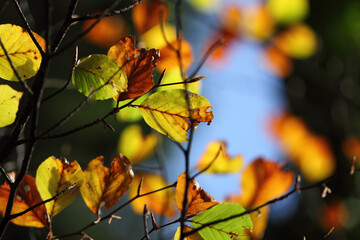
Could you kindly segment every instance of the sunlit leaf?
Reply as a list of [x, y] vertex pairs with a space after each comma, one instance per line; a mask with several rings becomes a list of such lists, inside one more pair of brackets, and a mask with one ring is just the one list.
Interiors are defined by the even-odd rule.
[[72, 78], [72, 82], [79, 92], [83, 93], [85, 96], [89, 96], [95, 89], [97, 91], [92, 95], [92, 99], [101, 100], [112, 98], [116, 96], [120, 92], [126, 91], [128, 86], [127, 83], [128, 80], [124, 71], [118, 63], [113, 59], [105, 55], [98, 54], [94, 54], [84, 58], [80, 59], [76, 67]]
[[335, 169], [335, 161], [330, 147], [327, 141], [322, 137], [316, 135], [309, 131], [304, 122], [300, 119], [290, 114], [284, 113], [284, 114], [272, 120], [272, 131], [279, 141], [290, 158], [300, 170], [303, 176], [310, 181], [318, 181], [330, 176]]
[[[0, 38], [3, 43], [6, 50], [9, 54], [12, 62], [15, 68], [19, 74], [23, 79], [27, 79], [35, 75], [40, 67], [41, 62], [42, 58], [40, 53], [27, 31], [20, 27], [15, 25], [9, 24], [2, 24], [0, 27]], [[0, 46], [0, 77], [7, 80], [14, 81], [19, 81], [12, 69], [4, 52]], [[33, 33], [43, 50], [45, 48], [45, 40], [37, 34]]]
[[183, 39], [180, 42], [181, 46], [181, 48], [179, 48], [179, 42], [178, 40], [172, 41], [171, 46], [167, 45], [164, 47], [160, 49], [160, 55], [158, 67], [159, 70], [162, 71], [166, 68], [168, 70], [170, 70], [174, 68], [178, 68], [180, 65], [179, 58], [176, 51], [180, 49], [181, 62], [182, 66], [183, 66], [184, 70], [187, 70], [191, 65], [193, 61], [193, 55], [192, 48], [189, 42]]
[[[109, 17], [103, 18], [92, 28], [92, 30], [84, 37], [93, 44], [105, 47], [109, 47], [113, 45], [119, 41], [123, 36], [127, 34], [128, 28], [124, 19], [120, 16], [113, 16]], [[88, 29], [97, 19], [91, 19], [93, 20], [88, 20], [84, 22], [83, 29], [84, 31]]]
[[19, 102], [23, 94], [22, 92], [19, 92], [11, 88], [10, 86], [6, 85], [0, 85], [0, 127], [3, 127], [11, 124], [15, 121], [16, 117], [16, 114], [18, 110]]
[[[26, 174], [23, 179], [18, 188], [15, 197], [11, 214], [19, 213], [24, 211], [38, 203], [42, 202], [41, 198], [35, 184], [35, 178], [27, 174]], [[47, 226], [47, 215], [45, 205], [40, 206], [10, 221], [17, 225], [29, 227], [34, 227], [41, 228]], [[2, 216], [4, 216], [10, 192], [10, 186], [5, 182], [0, 188], [0, 212]], [[14, 172], [7, 174], [15, 176]]]
[[[253, 226], [250, 216], [246, 214], [240, 217], [231, 219], [226, 221], [222, 221], [199, 230], [199, 234], [206, 240], [230, 240], [234, 237], [237, 237], [245, 234], [245, 229], [252, 230]], [[191, 225], [196, 228], [200, 227], [205, 224], [215, 221], [221, 220], [234, 215], [240, 214], [246, 210], [240, 205], [235, 203], [223, 203], [214, 206], [202, 213], [194, 217], [191, 221]]]
[[159, 0], [154, 0], [150, 1], [146, 0], [139, 4], [133, 8], [132, 12], [132, 16], [133, 22], [138, 33], [141, 34], [145, 33], [147, 31], [153, 27], [157, 25], [161, 24], [161, 22], [166, 22], [166, 21], [168, 17], [168, 9], [166, 5], [161, 1]]
[[118, 152], [125, 155], [133, 164], [138, 163], [142, 161], [154, 153], [156, 147], [158, 142], [158, 138], [155, 134], [151, 133], [143, 137], [141, 126], [138, 124], [133, 124], [124, 129], [120, 136], [118, 144]]
[[287, 55], [293, 58], [301, 59], [310, 57], [314, 54], [317, 48], [317, 39], [315, 34], [312, 29], [308, 26], [304, 24], [295, 24], [297, 25], [292, 25], [288, 28], [278, 34], [275, 38], [275, 45], [283, 52]]
[[[202, 240], [205, 238], [202, 238], [200, 234], [197, 232], [195, 233], [190, 235], [184, 238], [184, 240]], [[174, 236], [174, 240], [180, 240], [181, 231], [181, 227], [179, 226], [177, 229], [177, 230]], [[195, 229], [186, 225], [184, 225], [184, 231], [185, 233], [193, 230]]]
[[[162, 28], [160, 24], [153, 27], [143, 34], [141, 36], [140, 40], [147, 48], [151, 48], [160, 49], [167, 46], [167, 42], [173, 42], [177, 39], [176, 34], [176, 27], [173, 25], [166, 23], [165, 23]], [[166, 40], [164, 37], [165, 34]]]
[[84, 175], [79, 164], [75, 161], [70, 163], [64, 162], [54, 157], [50, 157], [43, 161], [40, 165], [37, 170], [36, 175], [36, 186], [43, 200], [49, 199], [62, 191], [66, 188], [74, 184], [76, 184], [74, 187], [67, 191], [54, 201], [48, 202], [45, 205], [45, 206], [51, 218], [68, 206], [75, 198], [78, 192], [80, 187], [83, 183], [84, 179]]
[[247, 233], [251, 238], [252, 239], [261, 239], [263, 236], [266, 229], [268, 225], [268, 219], [270, 212], [270, 208], [269, 206], [261, 208], [259, 211], [252, 212], [250, 215], [253, 224], [253, 228], [252, 231], [247, 231]]
[[232, 158], [227, 154], [226, 143], [222, 141], [215, 141], [210, 143], [207, 147], [206, 151], [204, 152], [197, 165], [197, 169], [201, 170], [209, 166], [211, 166], [205, 171], [208, 173], [233, 173], [239, 171], [243, 163], [243, 159], [241, 155], [237, 155], [236, 157]]
[[[153, 212], [158, 215], [164, 215], [170, 218], [174, 216], [176, 212], [176, 208], [174, 202], [174, 193], [173, 189], [169, 188], [169, 189], [164, 190], [151, 194], [141, 197], [132, 202], [131, 205], [135, 213], [139, 214], [143, 214], [144, 205], [146, 204], [147, 208]], [[165, 181], [162, 176], [157, 174], [137, 173], [135, 176], [133, 181], [130, 186], [129, 191], [129, 199], [130, 199], [136, 196], [141, 179], [143, 179], [140, 194], [144, 194], [150, 192], [166, 187], [168, 185]]]
[[185, 91], [180, 89], [175, 89], [173, 90], [156, 92], [143, 102], [141, 104], [138, 108], [147, 123], [153, 128], [161, 133], [166, 135], [173, 140], [179, 142], [183, 142], [187, 141], [187, 131], [191, 126], [190, 121], [191, 117], [195, 126], [201, 122], [206, 122], [210, 123], [213, 118], [212, 108], [208, 100], [202, 96], [189, 92], [188, 92], [191, 116], [190, 114]]
[[267, 7], [273, 18], [278, 22], [282, 24], [287, 24], [301, 21], [302, 20], [306, 17], [309, 11], [309, 5], [308, 0], [270, 0], [266, 2]]
[[[202, 189], [198, 183], [195, 179], [191, 179], [190, 182], [189, 187], [187, 191], [187, 205], [188, 207], [187, 211], [187, 215], [195, 215], [204, 211], [210, 207], [215, 206], [213, 205], [219, 204], [212, 196]], [[179, 211], [182, 212], [186, 183], [186, 176], [183, 172], [177, 179], [177, 184], [175, 194], [175, 199], [176, 205]]]
[[98, 157], [89, 162], [84, 174], [84, 184], [80, 188], [81, 194], [87, 206], [94, 214], [98, 214], [101, 207], [105, 204], [105, 210], [109, 209], [117, 203], [122, 196], [126, 193], [133, 178], [133, 174], [131, 162], [127, 158], [122, 155], [118, 156], [115, 156], [111, 164], [111, 169], [103, 165], [103, 156]]
[[141, 96], [147, 92], [152, 88], [154, 84], [152, 74], [153, 69], [156, 67], [159, 56], [159, 52], [154, 49], [146, 50], [148, 49], [139, 49], [135, 48], [135, 40], [133, 36], [122, 38], [118, 43], [110, 48], [108, 52], [108, 56], [116, 60], [119, 65], [122, 66], [126, 74], [128, 81], [128, 88], [126, 92], [119, 91], [119, 95], [115, 97], [116, 100], [120, 100], [131, 99]]
[[294, 178], [293, 172], [289, 171], [283, 171], [283, 167], [279, 166], [277, 163], [269, 161], [259, 158], [251, 163], [245, 170], [242, 176], [241, 183], [242, 189], [242, 193], [238, 202], [245, 207], [257, 206], [283, 194], [292, 186]]
[[275, 25], [273, 19], [264, 5], [260, 4], [254, 6], [244, 13], [244, 26], [245, 32], [254, 38], [260, 40], [265, 40], [267, 39], [274, 33], [275, 29]]
[[[167, 70], [161, 83], [164, 84], [168, 84], [185, 82], [181, 76], [180, 67], [175, 67], [177, 68], [172, 68], [171, 70]], [[193, 93], [200, 94], [201, 85], [201, 81], [195, 81], [197, 82], [187, 83], [187, 90]], [[170, 85], [162, 87], [157, 88], [157, 89], [163, 91], [161, 90], [181, 89], [185, 90], [185, 84], [173, 84], [175, 85]]]

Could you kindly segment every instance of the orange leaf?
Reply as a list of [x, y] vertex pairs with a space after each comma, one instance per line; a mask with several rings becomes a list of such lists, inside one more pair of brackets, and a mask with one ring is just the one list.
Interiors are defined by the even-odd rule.
[[211, 166], [205, 171], [208, 173], [231, 173], [239, 171], [242, 165], [243, 159], [241, 155], [237, 155], [236, 157], [232, 158], [227, 154], [226, 147], [226, 143], [222, 141], [213, 141], [208, 145], [206, 150], [199, 161], [197, 167], [200, 171], [201, 170], [207, 167], [211, 164]]
[[239, 199], [239, 203], [243, 205], [245, 208], [258, 205], [266, 202], [285, 193], [291, 186], [293, 182], [294, 174], [290, 171], [286, 172], [282, 171], [282, 167], [280, 167], [277, 163], [269, 161], [259, 158], [250, 164], [245, 171], [242, 177], [241, 183], [242, 185], [242, 193]]
[[116, 60], [119, 65], [123, 67], [128, 79], [128, 92], [124, 92], [115, 97], [116, 100], [120, 100], [131, 99], [141, 96], [147, 92], [152, 88], [154, 84], [152, 74], [153, 69], [156, 67], [159, 56], [159, 51], [154, 49], [146, 50], [148, 49], [135, 49], [135, 40], [133, 36], [122, 38], [118, 43], [110, 48], [107, 55], [112, 58]]
[[105, 205], [105, 209], [108, 210], [117, 203], [122, 196], [126, 193], [133, 178], [133, 174], [131, 162], [127, 158], [122, 155], [118, 156], [115, 156], [111, 164], [111, 168], [105, 167], [103, 164], [103, 156], [98, 157], [89, 162], [87, 168], [84, 172], [84, 183], [81, 187], [80, 190], [85, 203], [93, 213], [97, 214], [102, 205]]
[[[119, 16], [111, 16], [113, 17], [108, 17], [101, 19], [101, 21], [97, 23], [85, 37], [89, 41], [94, 44], [104, 47], [109, 47], [113, 45], [119, 41], [128, 31], [127, 25], [123, 18]], [[94, 20], [89, 20], [85, 21], [83, 27], [83, 31], [87, 30], [97, 19], [92, 19]]]
[[132, 16], [133, 22], [138, 33], [142, 34], [148, 30], [156, 25], [161, 24], [161, 22], [166, 22], [166, 21], [168, 17], [168, 9], [167, 7], [162, 1], [158, 0], [153, 0], [150, 2], [146, 0], [139, 4], [133, 8], [132, 12]]
[[[168, 189], [151, 194], [141, 197], [132, 202], [131, 205], [135, 213], [139, 214], [143, 214], [144, 205], [146, 204], [147, 207], [157, 215], [164, 215], [170, 218], [174, 216], [176, 212], [175, 208], [174, 199], [174, 193], [173, 189]], [[168, 185], [166, 183], [161, 175], [144, 173], [140, 173], [135, 175], [134, 179], [129, 189], [129, 200], [137, 195], [138, 187], [141, 180], [143, 178], [140, 194], [144, 194], [152, 191], [160, 189]]]
[[276, 47], [272, 45], [270, 45], [265, 49], [264, 53], [263, 62], [265, 66], [265, 67], [268, 71], [276, 76], [281, 77], [287, 77], [292, 71], [292, 65], [291, 61], [288, 56], [287, 56], [281, 51]]
[[[17, 191], [11, 214], [19, 213], [38, 203], [42, 202], [41, 198], [35, 184], [35, 178], [29, 175], [25, 175], [24, 179], [20, 184]], [[45, 205], [40, 205], [40, 206], [10, 221], [17, 225], [29, 227], [34, 227], [41, 228], [47, 226], [47, 215]], [[10, 192], [10, 186], [5, 182], [0, 188], [0, 212], [2, 216], [4, 216]], [[9, 175], [16, 175], [12, 171]]]
[[[172, 69], [180, 66], [179, 60], [176, 52], [179, 48], [179, 42], [180, 41], [176, 40], [169, 44], [171, 44], [171, 46], [167, 45], [164, 47], [160, 49], [160, 55], [158, 67], [159, 70], [162, 71], [166, 68], [167, 70], [171, 70]], [[190, 43], [183, 39], [181, 39], [181, 47], [180, 52], [181, 58], [181, 62], [184, 68], [184, 70], [187, 70], [190, 66], [193, 60], [193, 56], [192, 49]]]
[[[203, 212], [210, 207], [219, 203], [209, 194], [202, 189], [195, 179], [191, 179], [187, 193], [187, 203], [188, 207], [187, 211], [187, 215], [195, 215], [199, 213]], [[183, 203], [185, 191], [186, 181], [186, 177], [184, 172], [177, 179], [177, 184], [175, 194], [175, 199], [178, 210], [181, 212], [183, 208]]]

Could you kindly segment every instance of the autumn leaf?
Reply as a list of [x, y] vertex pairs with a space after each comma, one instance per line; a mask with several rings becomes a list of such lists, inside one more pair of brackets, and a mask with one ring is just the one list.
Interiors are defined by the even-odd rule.
[[133, 36], [122, 38], [119, 42], [110, 48], [107, 55], [112, 58], [116, 60], [119, 65], [123, 68], [126, 74], [128, 81], [128, 88], [126, 92], [119, 91], [119, 94], [113, 99], [120, 100], [132, 99], [141, 96], [147, 92], [152, 88], [154, 84], [152, 74], [153, 69], [156, 67], [159, 56], [159, 52], [154, 49], [146, 50], [148, 49], [139, 49], [135, 48], [135, 40]]
[[292, 63], [289, 57], [275, 46], [273, 44], [269, 44], [264, 50], [262, 60], [264, 66], [266, 70], [267, 70], [272, 74], [278, 77], [283, 77], [281, 78], [287, 77], [291, 73], [293, 68]]
[[213, 118], [212, 108], [208, 100], [202, 96], [189, 92], [187, 93], [189, 97], [191, 116], [189, 112], [189, 108], [186, 97], [186, 90], [174, 89], [173, 90], [156, 92], [139, 105], [138, 108], [148, 125], [163, 134], [167, 136], [174, 141], [181, 142], [187, 141], [187, 131], [191, 126], [190, 121], [192, 120], [195, 126], [202, 122], [210, 123]]
[[356, 161], [359, 165], [360, 163], [360, 143], [359, 139], [353, 136], [350, 136], [346, 138], [343, 143], [342, 146], [343, 151], [348, 158], [351, 159], [355, 158]]
[[72, 81], [77, 90], [82, 93], [86, 96], [89, 96], [95, 89], [96, 91], [92, 96], [93, 99], [99, 100], [103, 100], [115, 97], [118, 93], [126, 91], [128, 86], [127, 83], [128, 80], [124, 71], [121, 67], [115, 60], [105, 55], [99, 54], [94, 54], [79, 60], [76, 66], [74, 73], [72, 77]]
[[226, 143], [222, 141], [212, 141], [207, 147], [206, 151], [204, 152], [197, 165], [197, 169], [201, 170], [209, 166], [211, 166], [205, 171], [208, 173], [233, 173], [239, 171], [243, 163], [243, 159], [241, 155], [237, 155], [236, 157], [232, 158], [227, 154], [226, 147]]
[[[250, 216], [247, 214], [243, 215], [243, 216], [225, 221], [221, 221], [199, 230], [199, 234], [206, 240], [230, 240], [234, 237], [239, 237], [244, 234], [246, 229], [251, 230], [253, 226]], [[236, 215], [243, 213], [245, 210], [241, 205], [234, 203], [223, 203], [214, 206], [200, 214], [195, 216], [191, 221], [191, 225], [196, 228], [200, 227], [205, 224], [212, 222], [217, 221]]]
[[282, 24], [288, 24], [292, 23], [299, 22], [304, 19], [307, 15], [309, 11], [309, 4], [308, 0], [294, 0], [290, 1], [286, 0], [270, 0], [266, 2], [266, 6], [274, 20], [279, 23]]
[[[148, 195], [143, 196], [130, 203], [135, 213], [139, 214], [143, 214], [144, 204], [153, 212], [158, 215], [164, 215], [170, 218], [174, 216], [176, 212], [174, 201], [174, 192], [171, 188]], [[162, 176], [157, 174], [137, 173], [133, 181], [130, 186], [129, 191], [129, 200], [136, 196], [141, 179], [143, 179], [140, 194], [144, 194], [150, 192], [166, 187], [168, 185]]]
[[109, 209], [117, 203], [122, 196], [126, 193], [133, 178], [133, 174], [131, 162], [123, 155], [115, 156], [111, 164], [111, 169], [103, 165], [103, 156], [100, 156], [90, 161], [84, 173], [84, 184], [80, 188], [81, 194], [87, 206], [94, 214], [98, 214], [101, 207], [105, 204], [105, 210]]
[[259, 205], [264, 203], [285, 193], [286, 193], [293, 183], [294, 174], [290, 171], [283, 171], [283, 167], [279, 166], [277, 163], [258, 158], [249, 165], [245, 170], [243, 174], [241, 179], [242, 193], [236, 201], [245, 207], [250, 207]]
[[[187, 203], [188, 209], [186, 215], [196, 215], [217, 204], [219, 204], [212, 196], [202, 189], [195, 179], [191, 179], [187, 193]], [[185, 191], [186, 181], [186, 177], [184, 172], [177, 178], [177, 182], [175, 194], [175, 199], [176, 205], [179, 211], [182, 212]]]
[[154, 152], [156, 147], [158, 143], [158, 137], [153, 132], [143, 137], [141, 126], [138, 124], [133, 124], [124, 129], [120, 136], [118, 144], [118, 152], [125, 155], [133, 164], [139, 163], [148, 157]]
[[162, 23], [162, 22], [166, 22], [166, 21], [168, 17], [168, 9], [167, 7], [162, 1], [158, 0], [154, 0], [150, 1], [146, 0], [139, 4], [133, 8], [132, 13], [132, 19], [136, 29], [139, 34], [143, 34], [144, 33], [153, 27]]
[[[26, 174], [23, 179], [18, 188], [16, 193], [11, 214], [16, 214], [22, 212], [35, 205], [43, 201], [41, 198], [35, 184], [35, 178], [27, 174]], [[27, 213], [11, 220], [14, 224], [22, 226], [30, 227], [34, 227], [41, 228], [47, 226], [47, 214], [46, 209], [44, 205], [40, 205]], [[5, 182], [0, 188], [0, 212], [3, 217], [5, 213], [10, 192], [10, 186]], [[15, 176], [15, 172], [12, 172], [7, 175], [11, 176]]]
[[[191, 65], [193, 61], [193, 55], [192, 48], [189, 42], [184, 39], [179, 40], [181, 41], [175, 40], [168, 45], [167, 45], [160, 49], [160, 54], [159, 63], [157, 68], [161, 71], [165, 69], [170, 70], [174, 68], [178, 68], [180, 65], [179, 58], [176, 51], [179, 51], [181, 59], [181, 63], [185, 71], [186, 70], [191, 66]], [[181, 44], [181, 49], [180, 47]]]
[[[140, 41], [146, 48], [150, 48], [161, 49], [167, 46], [168, 42], [173, 42], [178, 39], [177, 38], [176, 32], [176, 28], [174, 25], [167, 23], [162, 24], [164, 25], [156, 25], [140, 36]], [[164, 34], [165, 36], [167, 38], [164, 38]]]
[[53, 217], [69, 205], [75, 198], [84, 180], [84, 175], [79, 164], [75, 161], [70, 163], [64, 162], [54, 157], [50, 157], [43, 161], [40, 165], [37, 170], [36, 175], [36, 185], [42, 199], [45, 200], [50, 198], [54, 196], [62, 191], [66, 188], [75, 184], [77, 184], [74, 187], [67, 191], [54, 201], [48, 202], [45, 205], [50, 217]]
[[[184, 240], [202, 240], [205, 238], [202, 238], [200, 234], [197, 232], [195, 233], [190, 235], [184, 238]], [[181, 233], [181, 229], [180, 225], [177, 229], [176, 234], [175, 232], [174, 240], [180, 240]], [[186, 233], [191, 231], [195, 229], [189, 226], [185, 225], [184, 226], [184, 232]]]
[[18, 110], [19, 102], [23, 94], [22, 92], [19, 92], [11, 88], [10, 86], [6, 85], [0, 85], [0, 127], [3, 127], [11, 124], [15, 121], [16, 117], [16, 114]]
[[243, 23], [244, 29], [244, 30], [247, 34], [256, 39], [262, 41], [266, 40], [271, 37], [275, 30], [275, 24], [273, 19], [268, 10], [264, 5], [260, 3], [260, 4], [256, 5], [248, 10], [244, 12], [244, 18], [243, 16], [244, 25]]
[[[116, 120], [117, 118], [118, 122], [137, 122], [141, 120], [142, 120], [142, 116], [140, 112], [136, 109], [130, 106], [126, 106], [128, 107], [123, 107], [116, 115]], [[118, 106], [118, 103], [114, 101], [113, 102], [113, 107], [121, 107], [127, 104], [132, 101], [133, 101], [132, 104], [138, 104], [145, 100], [149, 95], [150, 94], [145, 94], [135, 100], [134, 102], [132, 99], [128, 99], [120, 102]]]
[[[112, 16], [110, 17], [102, 18], [92, 29], [86, 36], [85, 34], [85, 39], [96, 45], [104, 47], [110, 47], [116, 43], [128, 32], [128, 28], [126, 23], [124, 19], [120, 16]], [[95, 23], [97, 19], [92, 19], [84, 22], [83, 31], [86, 31], [91, 25]]]
[[[41, 54], [31, 38], [27, 31], [20, 27], [12, 24], [2, 24], [0, 27], [0, 37], [4, 47], [10, 56], [10, 58], [15, 68], [21, 77], [23, 79], [27, 79], [35, 75], [40, 67], [42, 59]], [[0, 46], [0, 77], [6, 80], [15, 81], [19, 81], [12, 68], [5, 54], [4, 50]], [[36, 39], [39, 43], [42, 49], [46, 49], [45, 46], [45, 40], [37, 34], [33, 32]]]

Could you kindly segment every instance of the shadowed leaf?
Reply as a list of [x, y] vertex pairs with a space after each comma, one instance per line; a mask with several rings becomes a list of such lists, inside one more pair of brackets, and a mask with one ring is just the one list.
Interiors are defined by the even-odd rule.
[[16, 91], [9, 86], [7, 85], [0, 85], [0, 127], [3, 127], [11, 124], [15, 121], [16, 117], [16, 114], [18, 110], [19, 102], [23, 94], [24, 93]]

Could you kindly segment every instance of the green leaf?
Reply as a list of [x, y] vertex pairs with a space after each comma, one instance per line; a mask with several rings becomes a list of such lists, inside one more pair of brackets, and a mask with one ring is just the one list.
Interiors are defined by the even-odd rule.
[[163, 134], [166, 135], [174, 141], [181, 142], [187, 141], [187, 131], [191, 126], [190, 119], [191, 121], [190, 115], [195, 126], [201, 122], [206, 122], [210, 123], [213, 118], [212, 108], [208, 100], [200, 95], [194, 93], [188, 92], [190, 106], [190, 110], [186, 97], [186, 91], [182, 89], [174, 89], [167, 91], [160, 91], [153, 94], [143, 102], [141, 104], [138, 109], [143, 116], [147, 124], [151, 127]]
[[[245, 229], [251, 230], [253, 226], [250, 216], [247, 213], [246, 215], [211, 225], [200, 230], [199, 233], [204, 239], [209, 240], [231, 240], [233, 236], [238, 236], [245, 233], [244, 232]], [[233, 203], [222, 203], [214, 206], [202, 213], [194, 217], [191, 221], [192, 226], [196, 228], [200, 227], [203, 225], [214, 221], [221, 220], [234, 215], [240, 214], [246, 210], [240, 205]]]
[[10, 87], [11, 86], [5, 85], [0, 85], [0, 127], [3, 127], [11, 124], [15, 121], [20, 99], [22, 97], [23, 93], [15, 90]]
[[123, 69], [118, 64], [115, 60], [105, 55], [99, 54], [95, 54], [84, 58], [80, 59], [75, 69], [72, 79], [72, 81], [77, 90], [87, 96], [93, 91], [96, 91], [92, 96], [93, 99], [99, 100], [103, 100], [115, 97], [119, 93], [127, 91], [127, 78], [125, 73]]

